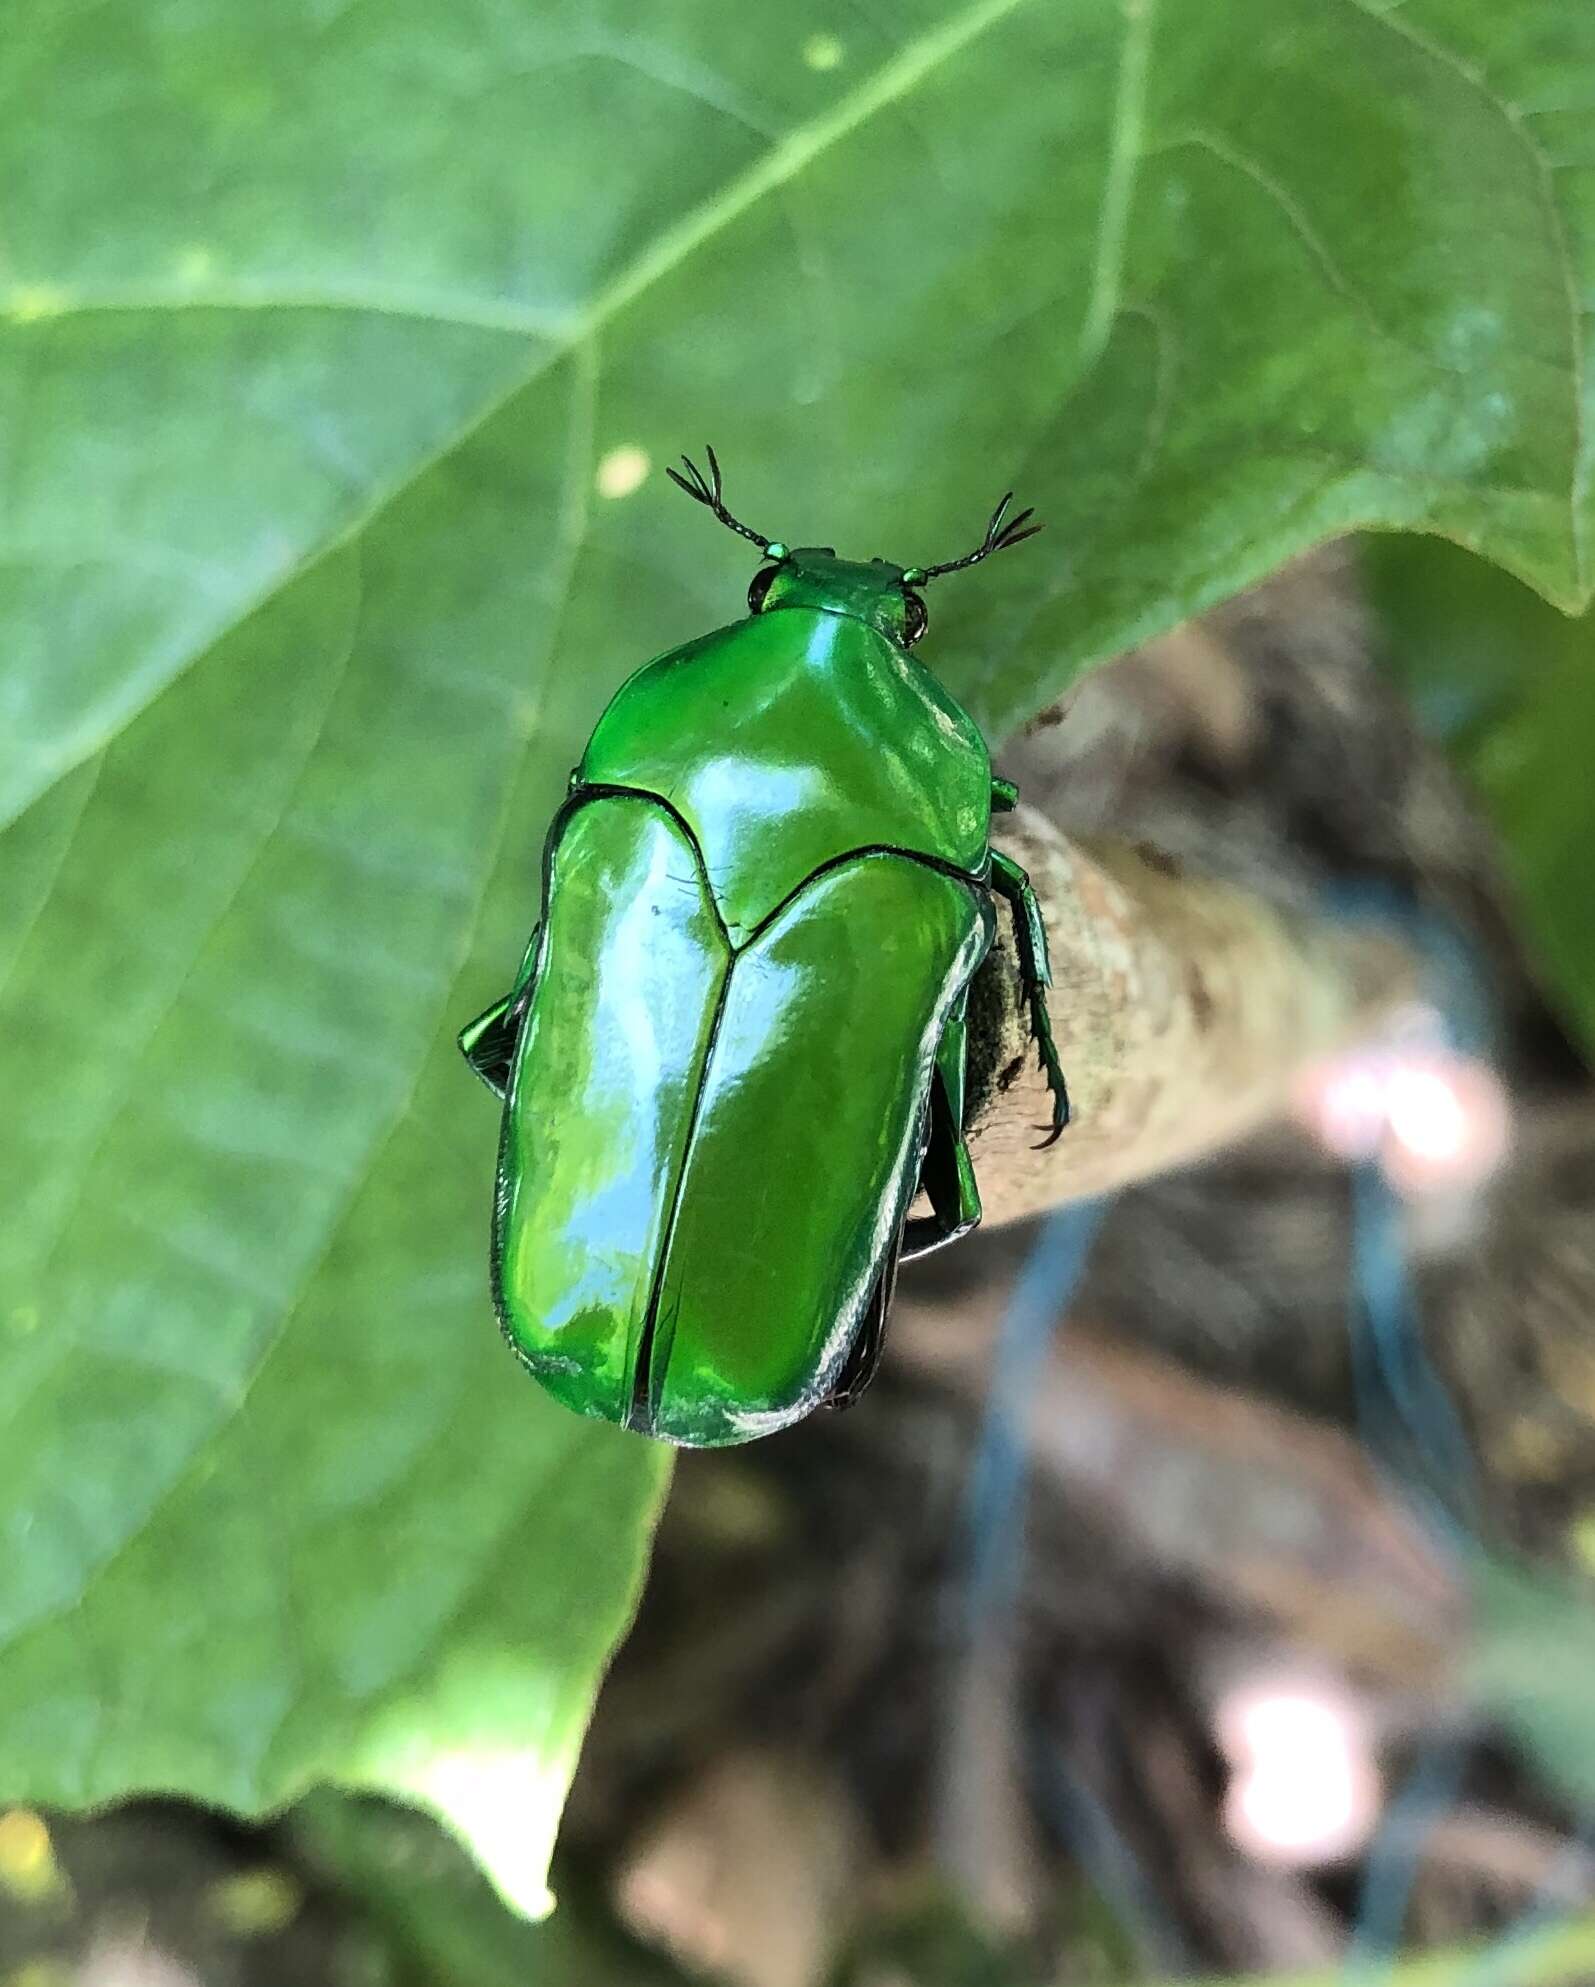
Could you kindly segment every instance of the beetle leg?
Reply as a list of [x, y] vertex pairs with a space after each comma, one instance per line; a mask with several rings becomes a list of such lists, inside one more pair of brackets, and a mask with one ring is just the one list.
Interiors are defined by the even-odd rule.
[[534, 930], [511, 992], [488, 1008], [459, 1032], [459, 1047], [475, 1073], [500, 1100], [505, 1097], [537, 952], [538, 931]]
[[460, 1031], [458, 1039], [461, 1051], [477, 1076], [502, 1100], [506, 1094], [523, 1011], [517, 996], [509, 995], [495, 1003]]
[[991, 784], [991, 808], [994, 813], [1005, 813], [1013, 810], [1019, 799], [1019, 790], [1015, 783], [999, 776], [993, 776]]
[[929, 1103], [928, 1136], [921, 1164], [920, 1183], [931, 1202], [932, 1215], [907, 1221], [902, 1258], [910, 1261], [961, 1237], [980, 1223], [982, 1208], [972, 1161], [962, 1134], [966, 1055], [965, 998], [961, 998], [945, 1026], [938, 1050]]
[[881, 1356], [898, 1265], [956, 1240], [980, 1223], [982, 1211], [977, 1182], [962, 1130], [966, 1068], [966, 988], [947, 1020], [938, 1047], [922, 1134], [919, 1182], [932, 1203], [932, 1215], [904, 1219], [888, 1252], [858, 1334], [825, 1405], [840, 1410], [853, 1405], [873, 1377]]
[[1052, 982], [1045, 927], [1028, 875], [1018, 863], [998, 850], [991, 851], [990, 883], [1013, 907], [1033, 1040], [1053, 1098], [1053, 1121], [1042, 1144], [1051, 1145], [1070, 1122], [1070, 1108], [1066, 1082], [1052, 1034], [1046, 994]]

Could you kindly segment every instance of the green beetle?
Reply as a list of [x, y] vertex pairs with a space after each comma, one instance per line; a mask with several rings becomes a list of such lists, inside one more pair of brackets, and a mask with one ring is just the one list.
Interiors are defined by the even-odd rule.
[[[897, 1265], [968, 1232], [981, 1218], [975, 1175], [962, 1134], [967, 990], [995, 935], [994, 890], [1013, 902], [1034, 1035], [1055, 1102], [1048, 1144], [1067, 1124], [1067, 1095], [1048, 1020], [1045, 928], [1024, 871], [990, 845], [991, 813], [1015, 804], [976, 725], [909, 651], [926, 627], [923, 586], [1033, 534], [1005, 497], [974, 553], [930, 568], [840, 561], [829, 548], [792, 550], [745, 527], [727, 512], [713, 449], [707, 480], [689, 459], [673, 480], [764, 554], [743, 619], [664, 655], [629, 678], [601, 716], [546, 839], [541, 917], [511, 991], [460, 1034], [464, 1056], [505, 1105], [492, 1229], [492, 1288], [506, 1337], [548, 1391], [569, 1407], [683, 1446], [747, 1441], [859, 1394], [878, 1361]], [[908, 1215], [918, 1186], [931, 1213]]]

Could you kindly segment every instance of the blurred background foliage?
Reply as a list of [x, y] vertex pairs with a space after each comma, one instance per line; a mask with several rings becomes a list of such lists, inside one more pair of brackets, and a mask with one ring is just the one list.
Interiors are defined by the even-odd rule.
[[[1576, 1905], [1589, 1721], [1577, 1664], [1547, 1678], [1544, 1648], [1578, 1648], [1591, 1557], [1589, 1160], [1591, 631], [1588, 309], [1595, 273], [1595, 14], [1570, 0], [897, 1], [822, 17], [763, 7], [168, 1], [129, 10], [18, 0], [0, 56], [0, 872], [0, 1796], [67, 1810], [159, 1791], [254, 1815], [324, 1782], [400, 1795], [444, 1817], [511, 1901], [532, 1911], [601, 1670], [634, 1605], [668, 1466], [642, 1443], [567, 1419], [516, 1378], [491, 1327], [483, 1260], [493, 1115], [456, 1063], [453, 1030], [500, 988], [534, 913], [541, 829], [602, 700], [640, 660], [738, 612], [748, 562], [664, 485], [662, 464], [712, 437], [737, 506], [767, 531], [910, 560], [959, 550], [1010, 481], [1050, 526], [1025, 556], [949, 589], [923, 654], [1001, 735], [1128, 650], [1012, 751], [1010, 769], [1068, 826], [1135, 837], [1301, 903], [1393, 890], [1461, 933], [1519, 1124], [1514, 1158], [1488, 1192], [1418, 1221], [1367, 1198], [1298, 1140], [1127, 1197], [1111, 1214], [1076, 1308], [1153, 1367], [1096, 1365], [1091, 1426], [1187, 1472], [1152, 1498], [1071, 1465], [1035, 1491], [1032, 1551], [993, 1702], [1024, 1707], [1019, 1798], [1042, 1835], [983, 1905], [922, 1764], [945, 1738], [946, 1592], [1002, 1291], [1028, 1238], [998, 1238], [906, 1292], [904, 1344], [976, 1344], [964, 1376], [906, 1356], [865, 1416], [683, 1472], [655, 1586], [572, 1810], [570, 1910], [534, 1933], [455, 1876], [423, 1882], [386, 1809], [348, 1806], [258, 1840], [182, 1809], [136, 1810], [121, 1837], [15, 1809], [17, 1980], [104, 1936], [125, 1979], [164, 1842], [179, 1895], [285, 1860], [326, 1934], [285, 1962], [265, 1934], [202, 1940], [204, 1977], [484, 1978], [664, 1978], [637, 1934], [750, 1978], [697, 1880], [626, 1881], [640, 1818], [670, 1815], [714, 1762], [780, 1736], [795, 1696], [821, 1777], [815, 1845], [765, 1871], [833, 1929], [848, 1921], [824, 1872], [845, 1864], [869, 1920], [807, 1960], [877, 1982], [1046, 1978], [1317, 1962], [1352, 1928], [1422, 1942], [1486, 1935], [1536, 1898]], [[1451, 1759], [1448, 1865], [1359, 1892], [1351, 1864], [1269, 1887], [1222, 1839], [1212, 1638], [1358, 1670], [1375, 1643], [1380, 1757]], [[1370, 1445], [1369, 1371], [1389, 1382], [1391, 1332], [1421, 1341], [1477, 1461], [1469, 1524], [1508, 1578], [1476, 1577], [1452, 1527], [1407, 1612], [1330, 1563], [1389, 1523], [1325, 1464], [1318, 1491], [1202, 1444], [1218, 1400]], [[1320, 1511], [1324, 1537], [1283, 1570], [1244, 1530], [1298, 1501]], [[144, 1874], [27, 1885], [79, 1846]], [[954, 1868], [956, 1903], [880, 1878], [876, 1862]], [[1378, 534], [1241, 598], [1309, 547], [1356, 528]], [[1463, 1798], [1493, 1819], [1496, 1862], [1454, 1842]], [[1486, 1594], [1475, 1646], [1449, 1623], [1459, 1589]], [[1194, 1483], [1210, 1493], [1201, 1537], [1174, 1522]]]
[[1367, 563], [1373, 602], [1388, 631], [1387, 659], [1431, 732], [1448, 746], [1493, 817], [1529, 928], [1536, 963], [1568, 1021], [1587, 1043], [1595, 1039], [1595, 917], [1590, 910], [1589, 855], [1595, 844], [1595, 793], [1589, 777], [1589, 744], [1595, 737], [1595, 622], [1588, 614], [1567, 618], [1504, 573], [1439, 540], [1392, 538], [1370, 542]]

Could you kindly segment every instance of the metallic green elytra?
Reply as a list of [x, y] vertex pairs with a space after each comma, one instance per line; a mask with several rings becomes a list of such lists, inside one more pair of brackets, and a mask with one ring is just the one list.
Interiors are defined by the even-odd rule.
[[[967, 989], [995, 934], [994, 891], [1014, 905], [1034, 1038], [1055, 1099], [1049, 1142], [1067, 1123], [1067, 1098], [1046, 1012], [1046, 935], [1024, 871], [990, 846], [991, 813], [1015, 804], [974, 722], [909, 651], [926, 627], [923, 585], [1033, 534], [1028, 511], [1009, 519], [1005, 497], [975, 552], [937, 567], [858, 563], [765, 539], [729, 515], [712, 449], [707, 479], [689, 462], [675, 481], [763, 552], [745, 618], [664, 655], [628, 679], [600, 718], [545, 842], [542, 914], [511, 992], [461, 1033], [466, 1059], [505, 1103], [491, 1241], [494, 1298], [509, 1343], [549, 1392], [572, 1409], [684, 1445], [740, 1443], [859, 1394], [878, 1361], [898, 1263], [963, 1235], [980, 1220], [979, 1190], [962, 1133]], [[918, 1188], [931, 1212], [909, 1215]]]

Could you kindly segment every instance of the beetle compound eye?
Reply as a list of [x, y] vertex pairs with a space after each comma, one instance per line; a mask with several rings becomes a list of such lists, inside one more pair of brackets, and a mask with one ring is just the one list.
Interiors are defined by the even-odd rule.
[[904, 646], [912, 646], [924, 633], [928, 625], [928, 615], [925, 602], [920, 595], [910, 590], [905, 590], [905, 624], [903, 638]]
[[779, 565], [771, 564], [762, 568], [755, 574], [748, 591], [748, 607], [750, 614], [756, 614], [760, 612], [774, 577], [779, 569]]

